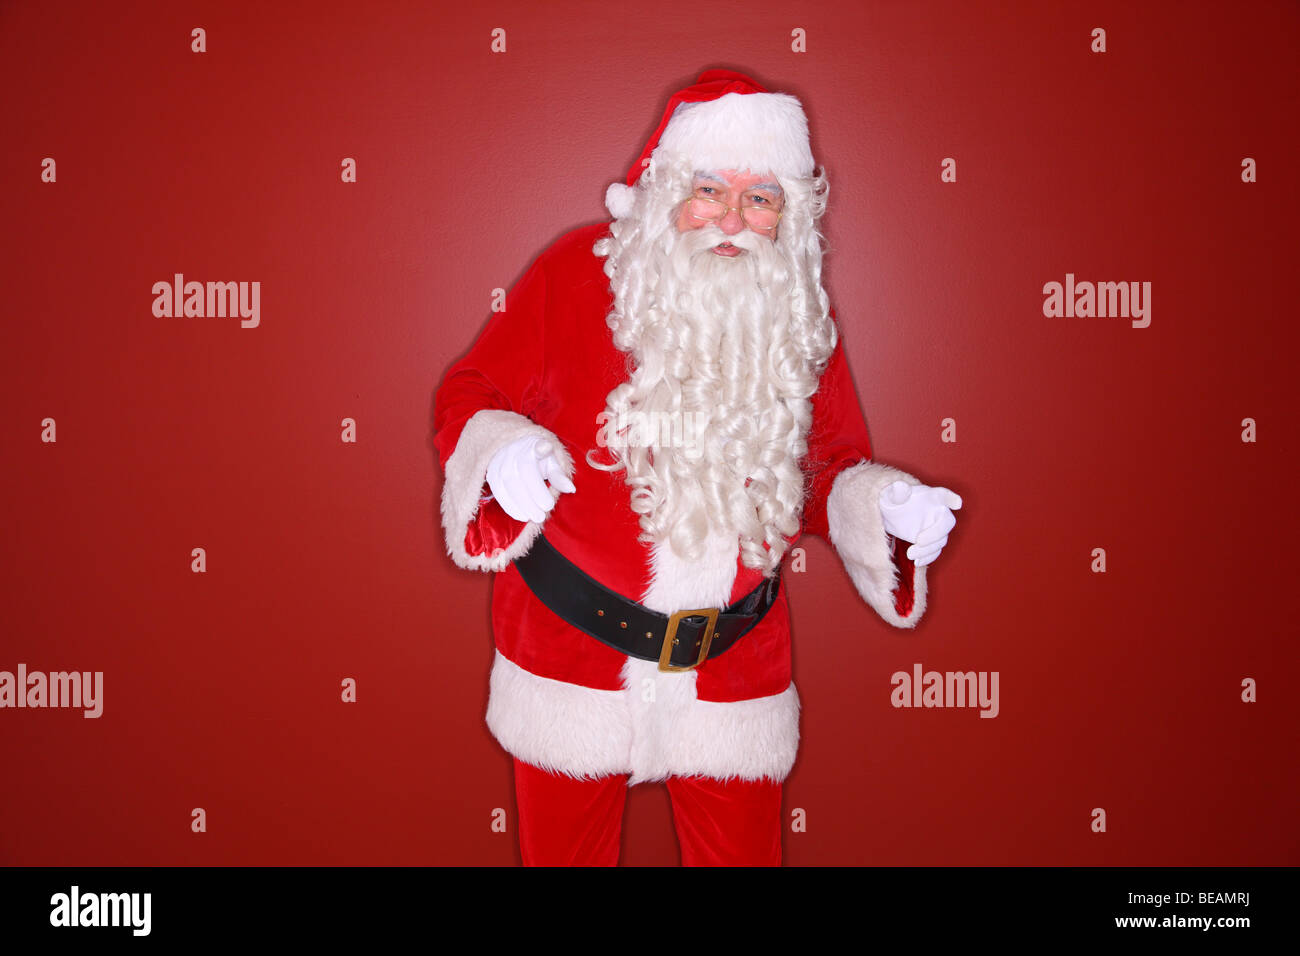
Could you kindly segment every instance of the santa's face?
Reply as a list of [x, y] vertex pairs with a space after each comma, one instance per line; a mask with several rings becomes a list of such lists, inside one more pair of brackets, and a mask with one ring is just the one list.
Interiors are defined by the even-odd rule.
[[[726, 236], [735, 236], [746, 228], [771, 241], [775, 242], [784, 195], [776, 177], [768, 173], [741, 173], [735, 170], [698, 171], [694, 174], [691, 200], [684, 203], [676, 221], [677, 232], [682, 233], [714, 225]], [[711, 248], [713, 254], [726, 258], [738, 258], [746, 254], [746, 250], [726, 239]]]

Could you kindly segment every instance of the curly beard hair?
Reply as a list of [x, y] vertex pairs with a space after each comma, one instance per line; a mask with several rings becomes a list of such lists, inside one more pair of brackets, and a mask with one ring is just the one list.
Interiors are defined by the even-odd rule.
[[[606, 471], [625, 469], [631, 508], [638, 515], [644, 543], [666, 541], [685, 560], [699, 560], [710, 534], [738, 534], [743, 565], [773, 575], [799, 525], [806, 490], [800, 462], [806, 453], [814, 393], [837, 340], [821, 281], [822, 237], [815, 224], [824, 211], [827, 186], [824, 173], [805, 180], [777, 179], [785, 192], [784, 212], [775, 241], [747, 228], [729, 238], [713, 223], [680, 234], [674, 224], [693, 183], [693, 163], [677, 158], [656, 156], [638, 181], [632, 212], [612, 224], [610, 237], [597, 241], [593, 251], [604, 258], [615, 302], [606, 320], [617, 348], [628, 353], [629, 379], [608, 394], [600, 442], [613, 460], [602, 464], [587, 453], [588, 464]], [[747, 252], [731, 259], [712, 253], [712, 247], [727, 239]]]

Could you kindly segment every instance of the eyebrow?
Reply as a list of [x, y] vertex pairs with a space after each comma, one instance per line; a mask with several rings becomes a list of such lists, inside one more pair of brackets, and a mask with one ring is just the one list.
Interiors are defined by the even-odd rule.
[[[729, 184], [728, 180], [717, 171], [698, 170], [693, 174], [696, 180], [705, 179], [725, 184]], [[745, 191], [761, 189], [769, 191], [779, 195], [783, 195], [783, 191], [779, 184], [771, 182], [763, 182], [750, 185]]]

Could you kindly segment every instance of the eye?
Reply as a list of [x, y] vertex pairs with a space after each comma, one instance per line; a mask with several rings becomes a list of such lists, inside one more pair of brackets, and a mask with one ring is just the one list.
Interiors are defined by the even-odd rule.
[[717, 191], [716, 190], [715, 187], [707, 186], [702, 186], [697, 188], [697, 192], [703, 195], [710, 195]]
[[758, 194], [754, 194], [749, 197], [751, 201], [760, 205], [765, 204], [770, 205], [771, 201], [765, 196]]

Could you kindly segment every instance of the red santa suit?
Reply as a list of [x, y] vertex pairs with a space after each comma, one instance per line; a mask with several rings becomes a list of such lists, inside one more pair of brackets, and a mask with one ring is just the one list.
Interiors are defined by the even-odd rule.
[[[753, 791], [752, 802], [767, 801], [761, 824], [779, 856], [779, 786], [791, 769], [797, 752], [799, 701], [791, 676], [790, 623], [785, 589], [758, 624], [729, 649], [687, 672], [660, 672], [657, 661], [627, 656], [569, 624], [533, 595], [512, 561], [525, 554], [543, 532], [553, 547], [597, 582], [659, 613], [728, 606], [753, 590], [763, 578], [742, 562], [739, 535], [712, 530], [697, 561], [683, 559], [666, 543], [644, 543], [623, 472], [591, 467], [586, 456], [609, 463], [598, 438], [610, 391], [629, 379], [631, 355], [616, 348], [606, 318], [614, 304], [610, 281], [593, 246], [613, 225], [603, 222], [567, 233], [534, 261], [466, 355], [448, 371], [435, 399], [435, 441], [445, 476], [440, 509], [448, 553], [461, 568], [496, 572], [491, 600], [495, 646], [486, 719], [492, 734], [517, 761], [517, 781], [597, 781], [605, 818], [621, 809], [621, 796], [602, 782], [667, 779], [675, 801], [690, 802], [689, 780]], [[841, 345], [837, 343], [811, 400], [811, 421], [804, 458], [805, 498], [799, 533], [787, 539], [787, 553], [805, 531], [830, 540], [863, 599], [884, 619], [897, 627], [914, 627], [926, 605], [926, 567], [915, 567], [883, 527], [879, 493], [897, 479], [919, 485], [912, 476], [871, 460], [868, 433]], [[767, 92], [747, 77], [727, 71], [708, 71], [669, 102], [663, 120], [624, 184], [611, 185], [605, 201], [618, 222], [635, 215], [633, 187], [648, 165], [653, 183], [657, 157], [698, 170], [752, 169], [783, 177], [792, 186], [813, 180], [806, 118], [796, 98]], [[543, 523], [516, 521], [493, 498], [485, 477], [494, 453], [529, 434], [548, 438], [575, 491], [560, 495]], [[706, 810], [696, 815], [716, 823], [691, 840], [697, 848], [753, 836], [722, 833], [732, 813]], [[617, 856], [617, 831], [602, 823], [601, 859]]]
[[[605, 319], [612, 306], [611, 287], [592, 246], [610, 227], [607, 222], [574, 230], [539, 255], [467, 354], [449, 370], [436, 396], [436, 445], [445, 473], [441, 510], [449, 555], [462, 568], [494, 572], [492, 623], [496, 648], [487, 713], [488, 727], [507, 752], [533, 766], [574, 776], [630, 775], [630, 783], [693, 774], [719, 778], [784, 780], [797, 756], [799, 702], [791, 676], [790, 626], [785, 589], [759, 624], [729, 650], [688, 672], [660, 672], [657, 662], [631, 658], [576, 629], [535, 598], [513, 564], [543, 532], [557, 550], [599, 583], [666, 615], [687, 608], [725, 607], [755, 589], [763, 577], [740, 562], [739, 537], [713, 534], [700, 562], [683, 561], [667, 544], [644, 544], [622, 473], [590, 467], [586, 452], [598, 449], [599, 419], [610, 391], [628, 378], [628, 356], [614, 346]], [[804, 469], [807, 495], [800, 530], [830, 539], [861, 595], [888, 623], [913, 627], [926, 607], [926, 567], [915, 567], [884, 531], [878, 501], [880, 491], [896, 479], [918, 484], [913, 476], [872, 461], [866, 426], [841, 345], [837, 344], [815, 394]], [[543, 523], [516, 521], [502, 510], [485, 482], [492, 454], [523, 435], [550, 437], [576, 492], [562, 494]]]

